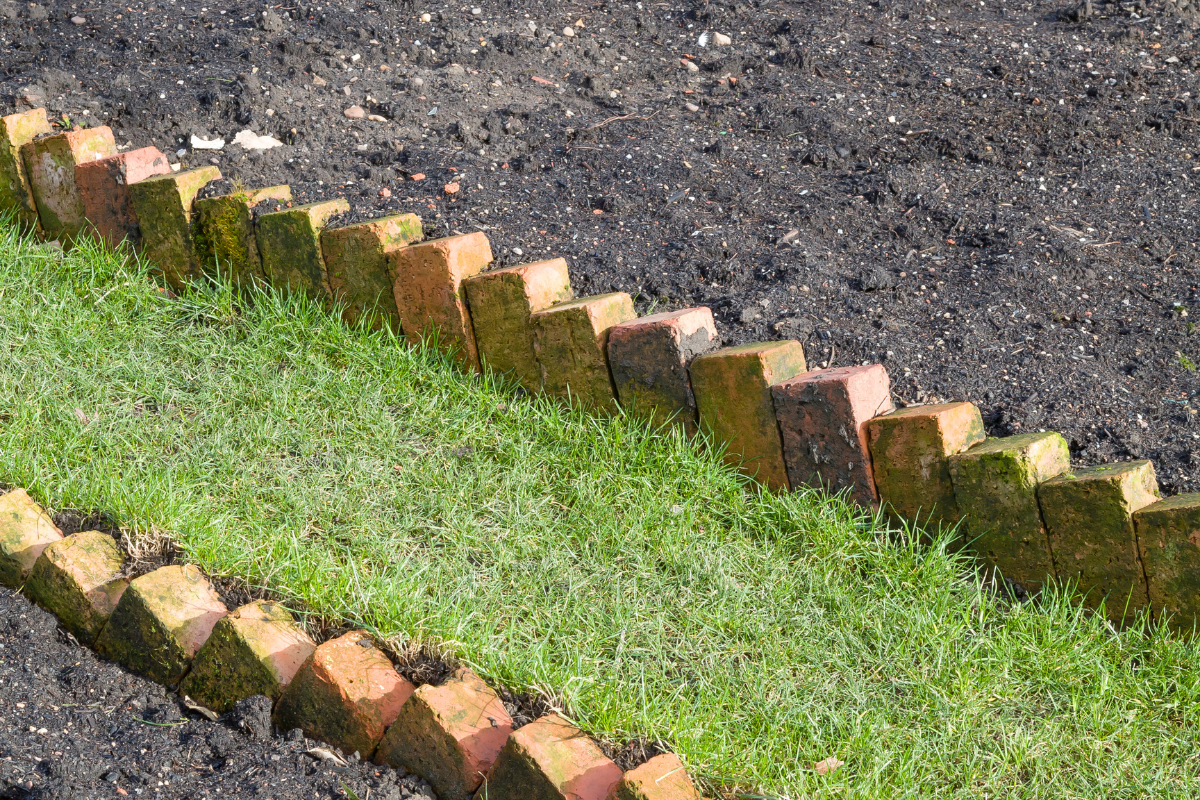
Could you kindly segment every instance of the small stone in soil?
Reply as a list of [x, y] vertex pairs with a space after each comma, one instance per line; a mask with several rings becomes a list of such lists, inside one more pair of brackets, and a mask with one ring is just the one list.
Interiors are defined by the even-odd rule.
[[685, 103], [685, 109], [690, 112], [697, 112], [700, 110], [699, 106], [693, 103]]
[[349, 119], [356, 120], [363, 119], [366, 115], [365, 110], [360, 106], [355, 105], [345, 109], [343, 113]]
[[731, 44], [731, 38], [727, 35], [720, 33], [714, 33], [713, 38], [713, 44], [716, 46], [727, 46]]
[[69, 20], [75, 25], [84, 25], [87, 21], [85, 17], [79, 16], [74, 16]]
[[562, 34], [565, 37], [569, 38], [574, 37], [575, 33], [574, 29], [569, 26], [563, 29]]

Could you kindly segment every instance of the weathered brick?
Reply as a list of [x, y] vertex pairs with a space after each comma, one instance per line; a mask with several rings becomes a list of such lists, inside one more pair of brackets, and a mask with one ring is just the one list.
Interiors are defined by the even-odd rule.
[[880, 500], [888, 504], [892, 513], [903, 519], [924, 524], [955, 524], [960, 517], [949, 466], [949, 457], [985, 440], [985, 434], [980, 413], [974, 405], [966, 402], [907, 407], [873, 419], [868, 424], [874, 478]]
[[197, 258], [204, 272], [210, 276], [227, 275], [237, 286], [248, 286], [266, 283], [255, 234], [254, 215], [257, 206], [291, 202], [292, 194], [289, 185], [280, 185], [254, 190], [240, 190], [227, 195], [196, 199], [194, 205], [193, 240]]
[[75, 169], [77, 165], [117, 154], [116, 145], [111, 129], [106, 126], [73, 130], [36, 139], [23, 145], [21, 151], [37, 208], [40, 225], [48, 238], [72, 242], [86, 224], [86, 217], [75, 179]]
[[379, 763], [402, 768], [426, 780], [442, 800], [467, 800], [479, 786], [512, 732], [512, 721], [499, 697], [470, 670], [463, 667], [441, 686], [426, 685], [418, 688], [401, 709], [398, 717], [385, 734], [375, 759]]
[[548, 260], [499, 269], [474, 276], [464, 282], [479, 355], [495, 372], [510, 373], [528, 391], [540, 391], [542, 378], [535, 351], [533, 327], [530, 318], [532, 314], [573, 299], [567, 262], [562, 258]]
[[27, 578], [35, 563], [48, 545], [62, 539], [62, 534], [46, 512], [31, 499], [24, 489], [18, 488], [0, 496], [0, 584], [18, 590]]
[[605, 800], [622, 777], [622, 771], [588, 736], [557, 715], [551, 714], [530, 723], [512, 733], [476, 796], [480, 800]]
[[398, 674], [386, 656], [371, 644], [369, 636], [362, 632], [352, 632], [320, 645], [283, 691], [275, 711], [275, 724], [282, 730], [300, 728], [309, 736], [331, 744], [347, 754], [358, 752], [363, 759], [371, 757], [388, 726], [396, 719], [401, 707], [414, 692], [415, 687]]
[[785, 340], [736, 346], [701, 355], [692, 362], [689, 371], [698, 409], [700, 429], [711, 435], [715, 447], [725, 446], [724, 460], [774, 490], [787, 490], [789, 485], [771, 390], [771, 386], [806, 371], [804, 353], [799, 341]]
[[181, 691], [212, 710], [223, 713], [232, 709], [238, 701], [259, 694], [276, 699], [316, 648], [315, 644], [296, 624], [291, 614], [280, 604], [268, 601], [254, 601], [231, 612], [216, 623], [209, 638], [196, 654], [189, 672], [181, 685]]
[[56, 615], [61, 625], [84, 644], [91, 645], [111, 615], [128, 584], [119, 574], [125, 561], [125, 555], [111, 536], [97, 531], [83, 531], [49, 544], [35, 563], [24, 588], [25, 593], [33, 600]]
[[26, 229], [38, 228], [37, 209], [21, 151], [22, 146], [33, 141], [36, 136], [52, 132], [44, 107], [28, 111], [0, 117], [0, 213], [14, 211], [19, 224]]
[[883, 365], [876, 365], [814, 370], [774, 385], [772, 391], [790, 484], [794, 489], [806, 484], [823, 486], [832, 492], [848, 491], [851, 498], [865, 506], [873, 506], [877, 500], [868, 442], [867, 423], [872, 417], [893, 411], [889, 379]]
[[1144, 569], [1147, 577], [1149, 600], [1156, 618], [1169, 617], [1169, 625], [1176, 630], [1189, 631], [1200, 625], [1200, 493], [1186, 493], [1155, 502], [1134, 512], [1133, 517]]
[[532, 314], [530, 318], [534, 333], [535, 352], [541, 372], [542, 391], [552, 396], [570, 398], [584, 407], [595, 410], [612, 410], [616, 397], [608, 362], [607, 348], [609, 333], [613, 326], [636, 317], [631, 297], [627, 293], [619, 292], [575, 299]]
[[986, 564], [1030, 591], [1039, 590], [1055, 573], [1049, 542], [1037, 500], [1037, 491], [1040, 484], [1067, 471], [1070, 467], [1068, 444], [1060, 434], [1045, 432], [990, 439], [948, 458], [958, 508], [963, 520], [963, 538], [969, 548]]
[[176, 289], [182, 288], [186, 282], [202, 277], [202, 270], [194, 245], [192, 234], [193, 202], [196, 195], [208, 182], [222, 178], [217, 167], [211, 166], [150, 178], [131, 184], [128, 188], [131, 207], [139, 222], [142, 255], [160, 271], [166, 281]]
[[431, 240], [398, 249], [389, 255], [394, 281], [394, 297], [404, 333], [414, 337], [424, 336], [436, 328], [440, 345], [453, 353], [465, 368], [476, 370], [480, 368], [472, 322], [462, 284], [464, 280], [480, 273], [493, 259], [490, 243], [482, 232]]
[[671, 754], [660, 754], [626, 773], [616, 788], [613, 800], [701, 800], [701, 795], [692, 782], [678, 756]]
[[691, 433], [696, 431], [697, 409], [687, 369], [694, 357], [716, 350], [720, 346], [716, 326], [710, 308], [700, 307], [656, 314], [621, 323], [610, 329], [608, 347], [609, 361], [620, 404], [629, 413], [648, 417], [655, 425], [678, 424]]
[[75, 179], [85, 216], [99, 238], [113, 248], [127, 239], [136, 244], [139, 236], [138, 220], [130, 204], [128, 186], [151, 177], [170, 173], [170, 165], [165, 155], [155, 147], [146, 147], [80, 164], [75, 167]]
[[336, 229], [325, 229], [320, 236], [331, 291], [335, 300], [344, 304], [343, 318], [352, 325], [365, 315], [369, 315], [373, 327], [378, 328], [385, 320], [397, 333], [401, 330], [399, 313], [395, 305], [394, 282], [388, 257], [395, 250], [423, 239], [422, 220], [415, 214], [406, 212]]
[[1077, 580], [1086, 607], [1097, 609], [1103, 601], [1108, 618], [1116, 623], [1132, 617], [1135, 611], [1146, 606], [1148, 595], [1132, 514], [1160, 499], [1153, 465], [1148, 460], [1100, 465], [1066, 473], [1045, 482], [1038, 488], [1039, 503], [1048, 532], [1058, 580], [1063, 581]]
[[209, 637], [214, 626], [228, 611], [207, 579], [196, 567], [172, 565], [160, 568], [131, 581], [96, 641], [96, 649], [102, 655], [136, 673], [168, 686], [179, 683], [199, 649]]
[[256, 221], [256, 237], [263, 270], [269, 282], [276, 287], [303, 294], [313, 300], [326, 303], [331, 299], [329, 281], [321, 251], [320, 236], [322, 228], [330, 218], [349, 211], [349, 204], [343, 197], [293, 207], [261, 215]]

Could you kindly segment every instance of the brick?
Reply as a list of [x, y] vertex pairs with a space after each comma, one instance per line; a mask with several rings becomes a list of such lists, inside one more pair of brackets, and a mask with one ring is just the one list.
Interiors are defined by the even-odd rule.
[[570, 284], [568, 264], [563, 258], [548, 260], [499, 269], [471, 277], [464, 282], [479, 355], [495, 372], [509, 373], [528, 391], [540, 391], [542, 378], [536, 356], [531, 314], [574, 299], [574, 293]]
[[165, 155], [155, 147], [146, 147], [80, 164], [75, 167], [75, 180], [80, 196], [83, 212], [98, 238], [114, 248], [126, 239], [134, 243], [138, 242], [139, 232], [138, 219], [130, 204], [128, 186], [148, 178], [170, 173], [170, 165]]
[[291, 188], [285, 184], [261, 189], [236, 191], [230, 194], [198, 199], [194, 202], [193, 241], [197, 258], [203, 271], [210, 276], [228, 276], [237, 286], [248, 286], [266, 283], [266, 275], [263, 270], [255, 233], [254, 214], [258, 206], [289, 202], [292, 198]]
[[960, 517], [949, 466], [949, 457], [984, 441], [985, 437], [981, 415], [975, 406], [966, 402], [905, 407], [869, 421], [868, 426], [874, 478], [880, 500], [888, 504], [892, 514], [911, 522], [954, 524]]
[[1068, 444], [1062, 436], [1052, 431], [989, 439], [948, 458], [958, 508], [962, 518], [962, 529], [964, 544], [984, 563], [1033, 593], [1055, 577], [1052, 553], [1037, 498], [1037, 491], [1040, 484], [1070, 469]]
[[263, 270], [269, 282], [276, 287], [303, 294], [313, 300], [326, 303], [331, 299], [329, 281], [321, 251], [320, 236], [322, 228], [329, 219], [350, 210], [348, 202], [341, 198], [297, 206], [261, 215], [256, 221], [256, 237]]
[[110, 128], [102, 126], [94, 128], [73, 130], [37, 139], [22, 146], [21, 152], [37, 208], [40, 225], [48, 238], [72, 242], [85, 226], [87, 221], [75, 179], [75, 169], [77, 165], [117, 154], [116, 145]]
[[1178, 631], [1190, 631], [1200, 623], [1200, 493], [1182, 494], [1147, 505], [1132, 514], [1148, 585], [1149, 601], [1157, 619], [1169, 618], [1169, 626]]
[[131, 671], [168, 686], [178, 684], [198, 651], [209, 637], [214, 626], [228, 611], [207, 579], [196, 567], [172, 565], [160, 568], [131, 581], [96, 641], [96, 649], [103, 656], [124, 666]]
[[415, 687], [398, 674], [386, 656], [371, 644], [369, 636], [362, 632], [352, 632], [320, 645], [295, 675], [281, 695], [274, 717], [277, 726], [282, 730], [301, 729], [309, 736], [339, 748], [346, 754], [358, 752], [362, 758], [370, 758], [389, 725], [396, 719], [401, 707], [414, 692]]
[[200, 278], [203, 273], [193, 242], [192, 232], [193, 204], [196, 195], [208, 182], [222, 178], [217, 167], [210, 166], [146, 179], [129, 186], [130, 204], [139, 222], [142, 255], [161, 273], [168, 284], [177, 289], [182, 288], [186, 282]]
[[698, 410], [700, 429], [712, 437], [714, 445], [725, 447], [724, 460], [773, 490], [786, 491], [789, 485], [770, 386], [807, 371], [802, 345], [793, 339], [729, 347], [699, 356], [692, 362], [689, 372]]
[[389, 255], [394, 281], [394, 297], [404, 333], [412, 337], [424, 336], [436, 329], [441, 347], [455, 353], [456, 359], [466, 368], [476, 370], [480, 368], [472, 323], [462, 282], [480, 272], [494, 259], [490, 244], [483, 232], [474, 233], [431, 240], [398, 249]]
[[376, 757], [377, 763], [399, 767], [426, 780], [441, 800], [466, 800], [477, 790], [512, 732], [512, 721], [499, 697], [470, 670], [463, 667], [441, 686], [426, 685], [417, 689], [401, 709], [399, 715], [384, 737]]
[[0, 584], [15, 590], [21, 588], [38, 558], [49, 544], [62, 539], [62, 534], [46, 512], [31, 499], [24, 489], [18, 488], [0, 496]]
[[238, 701], [259, 694], [276, 699], [316, 648], [315, 644], [296, 624], [291, 614], [280, 604], [268, 601], [255, 601], [232, 611], [216, 623], [209, 638], [196, 654], [190, 670], [180, 686], [182, 691], [204, 706], [221, 713], [231, 711]]
[[83, 531], [49, 544], [35, 563], [24, 588], [25, 593], [33, 600], [54, 614], [61, 625], [84, 644], [91, 645], [107, 622], [129, 582], [119, 575], [126, 559], [112, 536], [96, 531]]
[[588, 736], [557, 715], [551, 714], [530, 723], [512, 733], [476, 796], [480, 800], [605, 800], [622, 777], [622, 771]]
[[816, 370], [799, 375], [772, 387], [772, 394], [783, 444], [784, 457], [790, 484], [794, 489], [804, 485], [824, 486], [833, 493], [846, 491], [853, 500], [867, 507], [875, 505], [877, 498], [868, 443], [867, 422], [874, 417], [894, 410], [887, 371], [877, 364]]
[[365, 315], [370, 315], [371, 328], [379, 328], [385, 320], [397, 333], [401, 330], [399, 313], [395, 304], [394, 283], [388, 256], [396, 250], [423, 238], [422, 220], [415, 214], [406, 212], [336, 229], [325, 229], [321, 235], [321, 246], [329, 278], [330, 289], [335, 301], [344, 304], [343, 319], [354, 325]]
[[585, 408], [596, 410], [613, 410], [616, 394], [609, 368], [607, 349], [609, 333], [613, 326], [636, 317], [631, 297], [627, 293], [620, 292], [580, 298], [531, 314], [535, 352], [541, 372], [542, 391], [552, 396], [570, 398]]
[[700, 307], [660, 313], [618, 324], [609, 332], [608, 355], [620, 405], [629, 413], [647, 417], [657, 426], [676, 424], [683, 426], [689, 433], [696, 432], [697, 409], [687, 369], [694, 357], [719, 349], [720, 344], [715, 323], [710, 308]]
[[1120, 623], [1148, 604], [1147, 587], [1133, 520], [1133, 513], [1157, 501], [1159, 493], [1153, 466], [1148, 460], [1101, 465], [1066, 473], [1043, 483], [1039, 488], [1039, 502], [1048, 533], [1058, 579], [1063, 582], [1076, 580], [1087, 608], [1098, 609], [1103, 601], [1108, 619]]
[[673, 754], [660, 754], [625, 774], [617, 786], [613, 796], [614, 800], [701, 800], [701, 795], [692, 782], [679, 758]]
[[25, 230], [38, 228], [37, 208], [20, 148], [33, 141], [36, 136], [52, 132], [44, 107], [24, 112], [0, 117], [0, 213], [14, 212], [19, 223]]

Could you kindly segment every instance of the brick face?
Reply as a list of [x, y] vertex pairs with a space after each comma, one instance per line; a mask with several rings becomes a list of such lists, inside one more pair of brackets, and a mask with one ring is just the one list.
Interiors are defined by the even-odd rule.
[[625, 293], [612, 293], [581, 298], [532, 314], [535, 350], [541, 371], [543, 391], [552, 396], [571, 399], [588, 409], [606, 411], [614, 409], [616, 395], [609, 367], [607, 349], [609, 334], [612, 327], [636, 316], [631, 297]]
[[208, 182], [221, 178], [220, 170], [210, 166], [146, 179], [128, 186], [131, 206], [139, 221], [142, 255], [156, 267], [168, 284], [177, 289], [202, 276], [203, 271], [194, 246], [192, 228], [193, 202], [196, 195]]
[[231, 194], [195, 200], [193, 238], [197, 257], [204, 272], [211, 276], [226, 275], [237, 285], [248, 286], [267, 282], [258, 248], [253, 216], [260, 205], [266, 210], [273, 205], [291, 202], [292, 194], [289, 185], [281, 185], [254, 190], [239, 191]]
[[33, 229], [39, 227], [36, 205], [20, 148], [39, 135], [52, 131], [44, 109], [35, 109], [30, 111], [0, 117], [0, 212], [14, 211], [22, 228]]
[[322, 251], [328, 272], [330, 287], [334, 300], [344, 305], [343, 318], [352, 325], [367, 315], [372, 328], [380, 328], [385, 321], [397, 332], [401, 331], [400, 316], [395, 304], [394, 278], [388, 258], [391, 253], [423, 238], [421, 219], [415, 213], [393, 215], [337, 229], [325, 229], [321, 235]]
[[669, 753], [658, 755], [626, 773], [614, 791], [613, 800], [701, 800], [700, 794], [692, 782], [678, 756]]
[[481, 800], [606, 800], [622, 777], [622, 771], [613, 761], [605, 756], [591, 739], [557, 715], [551, 714], [512, 732], [477, 796]]
[[98, 238], [114, 248], [127, 238], [135, 244], [139, 238], [139, 224], [129, 200], [128, 186], [148, 178], [169, 173], [170, 167], [166, 156], [154, 147], [146, 147], [80, 164], [75, 167], [75, 178], [82, 204], [83, 212]]
[[1169, 618], [1170, 627], [1178, 631], [1191, 631], [1200, 621], [1200, 494], [1188, 493], [1155, 502], [1134, 512], [1133, 516], [1143, 564], [1148, 581], [1149, 601], [1157, 619]]
[[96, 531], [84, 531], [53, 542], [45, 548], [32, 569], [24, 590], [31, 599], [56, 615], [60, 624], [82, 643], [91, 645], [111, 615], [128, 584], [128, 580], [118, 576], [126, 559], [113, 537]]
[[28, 178], [32, 187], [41, 226], [47, 237], [71, 242], [82, 230], [87, 221], [75, 178], [75, 169], [77, 165], [118, 154], [112, 132], [107, 126], [93, 128], [68, 131], [32, 141], [22, 146], [21, 151]]
[[349, 203], [342, 198], [321, 201], [260, 215], [256, 225], [256, 238], [264, 272], [273, 286], [302, 294], [315, 301], [327, 303], [333, 298], [325, 263], [322, 255], [320, 237], [325, 224], [331, 217], [350, 211]]
[[0, 584], [15, 590], [22, 586], [39, 557], [48, 545], [62, 539], [62, 533], [54, 524], [47, 513], [31, 499], [24, 489], [17, 488], [0, 497]]

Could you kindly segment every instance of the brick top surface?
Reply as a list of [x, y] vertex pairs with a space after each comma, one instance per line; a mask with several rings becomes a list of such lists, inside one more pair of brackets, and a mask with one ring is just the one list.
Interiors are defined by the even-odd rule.
[[555, 305], [537, 313], [541, 315], [548, 315], [575, 311], [583, 309], [591, 313], [595, 309], [605, 304], [616, 302], [622, 302], [630, 296], [623, 292], [614, 292], [605, 294], [586, 296]]
[[384, 654], [373, 645], [368, 635], [361, 631], [354, 631], [320, 645], [313, 655], [313, 670], [320, 677], [341, 687], [347, 699], [352, 702], [367, 701], [379, 703], [382, 718], [389, 721], [394, 719], [402, 705], [415, 690], [413, 685], [397, 673], [394, 667]]
[[605, 797], [610, 789], [621, 777], [621, 769], [602, 752], [591, 738], [556, 714], [549, 714], [513, 732], [511, 739], [536, 761], [548, 778], [561, 788], [580, 797]]
[[188, 652], [194, 653], [207, 639], [217, 621], [229, 612], [206, 577], [193, 565], [172, 565], [159, 568], [132, 581], [129, 589], [138, 594], [162, 625], [173, 633]]
[[167, 174], [171, 171], [167, 158], [158, 148], [151, 146], [109, 156], [76, 166], [77, 171], [87, 172], [112, 169], [123, 170], [123, 183], [130, 184], [155, 176]]
[[616, 800], [701, 800], [701, 796], [689, 777], [681, 760], [675, 754], [665, 753], [654, 757], [625, 774], [615, 794]]
[[1182, 510], [1200, 510], [1200, 493], [1186, 493], [1163, 499], [1145, 507], [1138, 511], [1139, 516], [1148, 515], [1161, 512], [1174, 512]]

